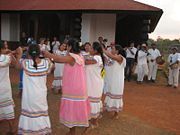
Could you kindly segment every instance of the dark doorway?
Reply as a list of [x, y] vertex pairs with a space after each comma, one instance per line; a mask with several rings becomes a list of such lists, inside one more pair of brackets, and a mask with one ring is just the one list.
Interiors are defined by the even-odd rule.
[[30, 20], [29, 25], [29, 35], [30, 37], [34, 37], [35, 35], [34, 36], [35, 32], [35, 22], [32, 20]]
[[60, 27], [61, 21], [59, 17], [55, 14], [43, 14], [45, 15], [41, 15], [39, 16], [38, 25], [38, 39], [42, 37], [48, 38], [52, 39], [55, 35], [58, 39], [59, 38], [60, 32]]
[[144, 37], [147, 36], [148, 36], [148, 31], [144, 32], [143, 31], [143, 24], [144, 16], [136, 15], [121, 14], [117, 14], [116, 31], [116, 38], [115, 36], [116, 43], [117, 43], [123, 46], [123, 47], [126, 46], [130, 44], [130, 42], [134, 42], [135, 44], [136, 45], [141, 44], [143, 42], [147, 41], [148, 37]]
[[55, 35], [58, 39], [60, 34], [60, 29], [61, 21], [57, 14], [42, 14], [28, 13], [24, 13], [22, 14], [21, 15], [21, 33], [24, 32], [30, 37], [32, 37], [38, 41], [39, 38], [43, 37], [52, 39]]
[[81, 13], [65, 13], [67, 12], [62, 13], [58, 12], [48, 13], [36, 13], [32, 12], [34, 13], [22, 13], [21, 16], [21, 33], [24, 32], [29, 36], [34, 38], [34, 39], [38, 41], [40, 37], [49, 38], [51, 41], [55, 35], [55, 37], [57, 37], [60, 42], [63, 42], [66, 35], [69, 35], [78, 39], [80, 39], [81, 33]]

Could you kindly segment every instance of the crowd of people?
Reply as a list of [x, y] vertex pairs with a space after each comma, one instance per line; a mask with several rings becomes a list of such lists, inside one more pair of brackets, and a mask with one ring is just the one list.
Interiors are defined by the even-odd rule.
[[[126, 52], [126, 58], [127, 62], [125, 70], [126, 79], [129, 81], [132, 79], [132, 74], [137, 74], [137, 82], [138, 84], [142, 84], [144, 80], [145, 77], [148, 83], [149, 82], [155, 83], [157, 74], [158, 66], [163, 64], [165, 63], [165, 59], [164, 56], [162, 56], [160, 52], [157, 48], [156, 44], [153, 43], [149, 48], [146, 43], [142, 44], [139, 48], [139, 45], [136, 49], [134, 46], [134, 42], [129, 45], [130, 46], [125, 48]], [[177, 47], [173, 47], [170, 49], [170, 53], [167, 60], [169, 74], [168, 75], [168, 79], [167, 86], [176, 88], [178, 87], [179, 79], [180, 59], [180, 53], [178, 53], [178, 49]]]
[[[19, 90], [22, 95], [21, 110], [18, 127], [18, 134], [22, 135], [27, 134], [37, 134], [46, 135], [51, 134], [51, 125], [48, 113], [47, 94], [47, 75], [53, 72], [54, 74], [54, 79], [52, 83], [52, 89], [54, 92], [61, 93], [61, 99], [59, 109], [59, 116], [60, 122], [70, 129], [67, 135], [74, 135], [76, 132], [76, 127], [84, 127], [83, 135], [90, 130], [98, 127], [99, 123], [98, 120], [103, 116], [103, 111], [113, 112], [113, 118], [118, 120], [119, 113], [123, 108], [124, 80], [131, 81], [133, 73], [137, 73], [137, 83], [142, 84], [144, 78], [147, 74], [147, 81], [155, 83], [158, 65], [157, 59], [160, 58], [162, 62], [162, 56], [160, 52], [153, 43], [149, 49], [146, 43], [136, 48], [133, 42], [128, 46], [124, 48], [121, 46], [113, 43], [107, 47], [107, 39], [103, 39], [103, 37], [99, 37], [97, 42], [92, 43], [87, 42], [81, 46], [78, 40], [72, 38], [66, 39], [61, 44], [55, 36], [51, 44], [49, 39], [41, 38], [38, 45], [34, 40], [21, 40], [28, 44], [28, 47], [19, 47], [13, 51], [9, 50], [6, 42], [0, 44], [0, 120], [7, 120], [9, 124], [9, 134], [16, 134], [16, 129], [14, 129], [14, 104], [12, 96], [12, 90], [9, 75], [9, 67], [11, 63], [20, 73]], [[177, 48], [172, 48], [172, 53], [168, 56], [169, 72], [168, 86], [178, 87], [179, 67], [180, 57]]]

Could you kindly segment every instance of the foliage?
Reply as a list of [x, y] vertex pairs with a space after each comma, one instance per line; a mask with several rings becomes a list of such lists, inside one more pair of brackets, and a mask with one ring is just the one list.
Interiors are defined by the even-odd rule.
[[149, 46], [153, 43], [155, 43], [160, 51], [164, 54], [167, 54], [169, 50], [169, 48], [173, 45], [180, 44], [180, 39], [176, 39], [172, 40], [168, 39], [164, 39], [160, 37], [156, 40], [152, 39], [149, 39], [147, 42]]

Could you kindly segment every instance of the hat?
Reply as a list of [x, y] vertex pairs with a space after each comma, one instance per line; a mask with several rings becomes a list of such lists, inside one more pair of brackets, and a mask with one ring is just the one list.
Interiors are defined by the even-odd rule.
[[142, 44], [142, 47], [147, 47], [146, 44]]
[[179, 48], [175, 47], [170, 48], [173, 50], [173, 49], [178, 50], [178, 49]]

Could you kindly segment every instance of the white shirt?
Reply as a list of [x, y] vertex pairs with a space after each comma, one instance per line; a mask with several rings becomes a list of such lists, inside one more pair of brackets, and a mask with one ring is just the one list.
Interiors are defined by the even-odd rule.
[[[137, 50], [137, 48], [133, 47], [132, 48], [128, 48], [126, 51], [126, 58], [133, 58], [134, 60]], [[134, 54], [131, 53], [129, 49], [131, 49], [131, 50]]]
[[53, 48], [53, 52], [56, 52], [54, 51], [58, 50], [59, 46], [60, 46], [60, 42], [58, 41], [53, 41], [52, 44]]
[[42, 51], [43, 51], [47, 50], [47, 46], [44, 44], [39, 44], [40, 49], [41, 53], [40, 52], [40, 57], [43, 57]]
[[179, 57], [180, 54], [178, 53], [174, 53], [176, 54], [170, 54], [168, 58], [168, 62], [171, 64], [175, 63], [177, 60], [180, 61], [180, 55]]
[[39, 44], [40, 50], [41, 51], [47, 50], [47, 46], [44, 44]]
[[180, 53], [178, 53], [178, 61], [180, 61]]
[[47, 50], [50, 51], [51, 49], [49, 43], [47, 46]]
[[141, 50], [139, 50], [138, 53], [137, 62], [138, 60], [138, 65], [142, 65], [147, 64], [147, 53]]
[[67, 51], [60, 51], [59, 49], [55, 51], [55, 54], [61, 56], [66, 56], [67, 55]]
[[155, 50], [151, 48], [151, 49], [148, 50], [148, 52], [150, 55], [148, 56], [149, 60], [153, 59], [151, 60], [156, 60], [157, 57], [161, 56], [160, 51], [157, 49], [155, 49]]

